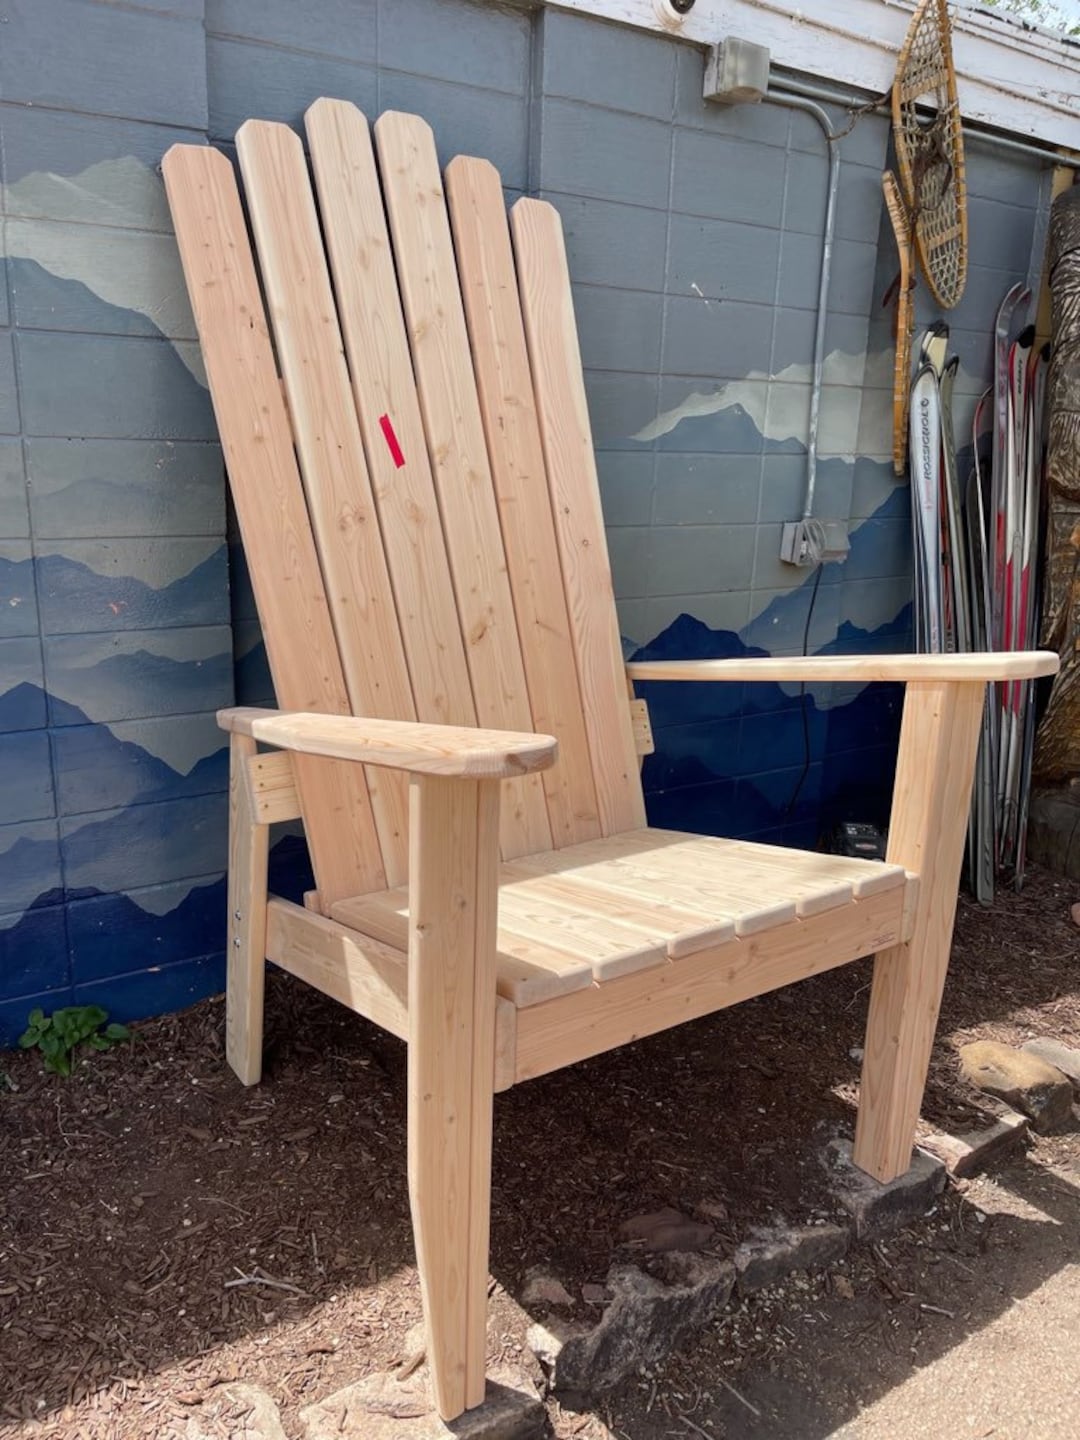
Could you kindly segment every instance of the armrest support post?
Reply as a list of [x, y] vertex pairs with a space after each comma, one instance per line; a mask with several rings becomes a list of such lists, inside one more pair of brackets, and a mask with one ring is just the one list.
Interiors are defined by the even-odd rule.
[[907, 1170], [931, 1052], [949, 956], [985, 692], [982, 681], [910, 681], [906, 692], [888, 846], [887, 859], [920, 875], [913, 931], [908, 942], [879, 953], [875, 961], [854, 1153], [855, 1163], [881, 1181], [888, 1181]]
[[410, 781], [408, 996], [408, 1159], [410, 1196], [427, 1330], [427, 1346], [437, 1407], [442, 1415], [457, 1415], [484, 1399], [493, 1095], [495, 1075], [496, 942], [500, 782], [424, 775]]

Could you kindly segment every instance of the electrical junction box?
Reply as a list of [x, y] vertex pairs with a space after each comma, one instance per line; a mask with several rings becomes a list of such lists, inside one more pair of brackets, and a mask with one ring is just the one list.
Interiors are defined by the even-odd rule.
[[725, 104], [753, 103], [761, 101], [768, 87], [770, 64], [770, 52], [768, 48], [737, 37], [727, 37], [724, 41], [710, 48], [706, 64], [703, 92], [704, 99]]
[[786, 563], [800, 567], [811, 567], [820, 563], [836, 563], [845, 560], [850, 550], [847, 522], [842, 520], [822, 520], [812, 519], [785, 523], [782, 528], [780, 559]]

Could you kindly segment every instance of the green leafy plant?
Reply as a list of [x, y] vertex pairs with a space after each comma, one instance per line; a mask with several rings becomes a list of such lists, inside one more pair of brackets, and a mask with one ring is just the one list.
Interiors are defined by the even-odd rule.
[[98, 1005], [63, 1007], [47, 1017], [39, 1007], [32, 1010], [28, 1017], [28, 1027], [18, 1042], [23, 1049], [37, 1048], [43, 1056], [46, 1070], [64, 1076], [70, 1076], [78, 1047], [85, 1043], [95, 1050], [105, 1050], [130, 1038], [130, 1032], [126, 1026], [114, 1023], [107, 1024], [108, 1013]]

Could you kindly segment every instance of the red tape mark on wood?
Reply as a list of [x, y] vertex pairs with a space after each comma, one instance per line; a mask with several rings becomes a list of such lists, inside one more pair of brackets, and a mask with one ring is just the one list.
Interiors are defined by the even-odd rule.
[[379, 418], [379, 423], [396, 468], [402, 468], [406, 462], [388, 413]]

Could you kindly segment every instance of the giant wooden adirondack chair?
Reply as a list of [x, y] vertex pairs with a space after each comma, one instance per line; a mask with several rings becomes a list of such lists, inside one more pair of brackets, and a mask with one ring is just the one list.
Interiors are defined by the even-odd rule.
[[[506, 216], [498, 173], [482, 159], [456, 158], [441, 177], [431, 131], [419, 117], [385, 113], [373, 129], [352, 104], [320, 99], [305, 117], [313, 183], [300, 137], [283, 125], [249, 121], [236, 138], [261, 287], [231, 163], [214, 149], [177, 146], [165, 157], [166, 182], [281, 711], [223, 711], [232, 751], [227, 1058], [244, 1084], [259, 1080], [265, 960], [271, 960], [408, 1041], [408, 1175], [436, 1404], [446, 1420], [483, 1400], [493, 1092], [876, 951], [855, 1161], [883, 1181], [907, 1169], [945, 975], [985, 681], [1052, 671], [1051, 655], [760, 659], [623, 666], [560, 222], [550, 204], [521, 198]], [[647, 829], [638, 766], [648, 735], [629, 679], [908, 681], [887, 864]], [[305, 908], [266, 895], [268, 824], [302, 815], [318, 883]]]

